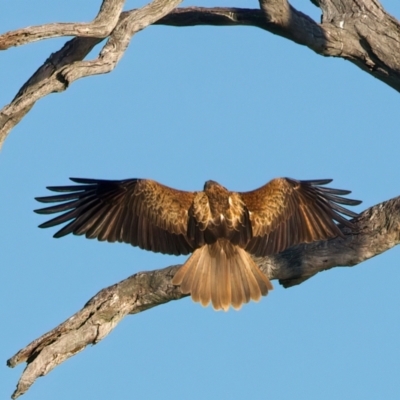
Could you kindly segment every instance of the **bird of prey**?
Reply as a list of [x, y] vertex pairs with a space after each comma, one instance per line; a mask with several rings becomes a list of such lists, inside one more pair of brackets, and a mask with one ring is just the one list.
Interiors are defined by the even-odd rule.
[[232, 192], [214, 181], [206, 181], [203, 191], [193, 192], [177, 190], [148, 179], [108, 180], [69, 178], [79, 185], [48, 187], [51, 191], [63, 193], [58, 195], [36, 198], [41, 203], [60, 203], [34, 211], [40, 214], [63, 213], [40, 225], [41, 229], [69, 222], [53, 236], [58, 238], [71, 233], [110, 242], [125, 242], [149, 251], [178, 255], [192, 254], [174, 276], [172, 283], [179, 286], [184, 294], [190, 294], [193, 300], [205, 306], [211, 302], [215, 310], [233, 308], [238, 309], [251, 299], [257, 301], [274, 287], [253, 260], [252, 256], [265, 256], [280, 252], [297, 244], [327, 239], [343, 235], [337, 223], [354, 230], [354, 225], [343, 216], [354, 217], [359, 215], [340, 205], [357, 206], [361, 201], [344, 198], [350, 191], [322, 187], [333, 180], [328, 179], [301, 181], [288, 178], [278, 178], [253, 191], [245, 192]]

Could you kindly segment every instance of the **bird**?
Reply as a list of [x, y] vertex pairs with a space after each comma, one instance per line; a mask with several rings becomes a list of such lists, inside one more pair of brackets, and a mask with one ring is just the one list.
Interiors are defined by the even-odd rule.
[[213, 180], [206, 181], [202, 191], [185, 191], [174, 189], [150, 179], [107, 180], [79, 178], [69, 178], [75, 185], [46, 187], [57, 195], [35, 198], [42, 203], [57, 203], [34, 211], [40, 214], [62, 213], [54, 218], [41, 224], [39, 228], [47, 228], [67, 223], [53, 235], [56, 239], [69, 234], [84, 235], [88, 238], [111, 242], [123, 242], [150, 251], [176, 255], [191, 255], [172, 278], [172, 284], [178, 286], [183, 294], [190, 294], [193, 300], [206, 306], [211, 303], [214, 309], [227, 311], [231, 307], [237, 310], [250, 301], [258, 301], [274, 288], [269, 279], [254, 261], [253, 256], [262, 257], [278, 253], [295, 245], [344, 236], [338, 224], [356, 231], [355, 225], [346, 217], [354, 218], [359, 215], [343, 206], [357, 206], [361, 201], [342, 197], [351, 191], [325, 187], [333, 179], [297, 180], [289, 178], [275, 178], [259, 188], [248, 192], [233, 192]]

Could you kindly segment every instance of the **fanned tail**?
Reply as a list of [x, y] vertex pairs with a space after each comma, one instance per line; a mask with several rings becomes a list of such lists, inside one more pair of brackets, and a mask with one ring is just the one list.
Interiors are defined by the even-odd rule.
[[180, 285], [182, 293], [191, 294], [192, 300], [206, 306], [211, 302], [214, 309], [227, 311], [231, 304], [236, 311], [241, 308], [242, 304], [247, 303], [251, 300], [257, 301], [274, 288], [268, 278], [262, 273], [249, 254], [243, 249], [225, 240], [219, 240], [211, 245], [206, 245], [196, 250], [175, 275], [172, 281], [173, 285]]

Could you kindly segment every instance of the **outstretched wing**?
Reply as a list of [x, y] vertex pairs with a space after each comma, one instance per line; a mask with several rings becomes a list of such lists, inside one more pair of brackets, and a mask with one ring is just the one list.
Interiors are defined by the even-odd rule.
[[300, 243], [326, 239], [343, 235], [335, 221], [350, 228], [354, 228], [353, 224], [343, 216], [357, 217], [357, 214], [341, 206], [341, 204], [351, 206], [360, 204], [361, 201], [348, 199], [341, 196], [351, 193], [350, 191], [320, 187], [324, 185], [330, 183], [331, 179], [319, 180], [299, 181], [287, 178], [277, 178], [258, 189], [240, 194], [250, 213], [250, 220], [252, 225], [253, 237], [246, 247], [247, 251], [257, 256], [263, 256], [280, 252], [285, 249]]
[[60, 203], [34, 211], [40, 214], [50, 214], [63, 212], [62, 214], [38, 226], [44, 228], [55, 226], [67, 222], [69, 222], [53, 236], [58, 238], [71, 233], [77, 235], [84, 235], [88, 238], [96, 238], [101, 241], [130, 243], [143, 249], [170, 254], [188, 254], [193, 251], [193, 247], [187, 238], [188, 210], [192, 204], [195, 193], [175, 190], [151, 180], [137, 179], [119, 180], [105, 180], [74, 178], [69, 178], [80, 185], [48, 187], [51, 191], [64, 193], [59, 195], [35, 198], [41, 203]]

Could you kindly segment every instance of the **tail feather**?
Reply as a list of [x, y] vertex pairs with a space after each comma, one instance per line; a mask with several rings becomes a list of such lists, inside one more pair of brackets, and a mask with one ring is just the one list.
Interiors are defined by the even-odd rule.
[[249, 297], [255, 301], [259, 301], [261, 297], [261, 292], [259, 284], [256, 278], [253, 264], [252, 260], [249, 260], [248, 253], [243, 252], [239, 252], [239, 256], [241, 260], [241, 263], [244, 269], [244, 275], [243, 279], [247, 279], [248, 287], [249, 294], [245, 297]]
[[182, 293], [190, 293], [194, 301], [206, 306], [211, 302], [215, 310], [223, 309], [227, 311], [231, 305], [236, 309], [240, 309], [243, 304], [252, 300], [259, 301], [261, 297], [266, 295], [273, 288], [271, 283], [254, 262], [248, 252], [226, 240], [220, 240], [211, 245], [206, 245], [196, 250], [183, 266], [178, 271], [171, 282], [175, 285], [180, 285]]
[[250, 287], [247, 275], [247, 268], [243, 268], [242, 261], [240, 257], [235, 260], [237, 265], [238, 274], [240, 274], [240, 278], [242, 283], [243, 291], [242, 303], [247, 303], [251, 300], [250, 293]]
[[[273, 290], [273, 287], [269, 279], [267, 279], [265, 275], [264, 275], [248, 253], [241, 249], [240, 248], [242, 256], [242, 257], [246, 256], [246, 259], [243, 260], [244, 264], [248, 261], [247, 264], [249, 266], [254, 277], [257, 282], [258, 289], [260, 290], [262, 296], [268, 295], [267, 294], [269, 290]], [[261, 296], [257, 295], [259, 300]], [[255, 301], [256, 299], [251, 298]]]
[[251, 298], [246, 298], [246, 291], [244, 287], [243, 279], [241, 271], [240, 263], [235, 257], [230, 261], [231, 265], [231, 276], [232, 298], [231, 297], [233, 309], [240, 309], [243, 303], [248, 303]]
[[[198, 261], [200, 257], [201, 253], [196, 251], [192, 255], [183, 266], [179, 269], [178, 274], [175, 275], [174, 280], [178, 280], [180, 275], [179, 283], [181, 286], [181, 291], [184, 293], [191, 293], [192, 287], [194, 280], [194, 276], [197, 270]], [[177, 283], [172, 282], [175, 284]]]
[[231, 302], [231, 283], [230, 276], [231, 272], [229, 269], [229, 264], [227, 256], [224, 250], [221, 246], [212, 245], [211, 247], [217, 247], [216, 251], [212, 251], [208, 254], [217, 253], [215, 257], [211, 257], [211, 299], [214, 309], [221, 309], [228, 310]]
[[192, 286], [191, 295], [192, 299], [196, 302], [201, 302], [203, 306], [207, 306], [208, 302], [204, 303], [204, 300], [202, 300], [201, 293], [204, 293], [203, 297], [210, 298], [211, 294], [210, 281], [210, 274], [208, 270], [208, 266], [206, 262], [205, 257], [206, 253], [201, 251], [198, 259], [196, 275], [195, 274]]

